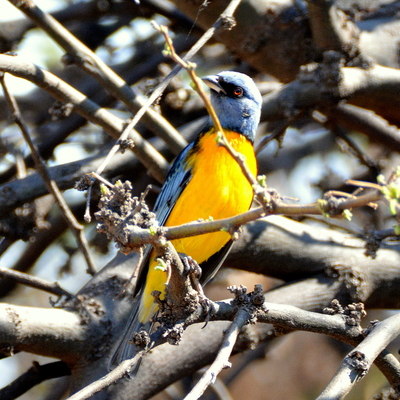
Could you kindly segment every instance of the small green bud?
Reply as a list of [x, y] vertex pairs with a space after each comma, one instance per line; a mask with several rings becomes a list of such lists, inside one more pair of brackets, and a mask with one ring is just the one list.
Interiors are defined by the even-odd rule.
[[266, 179], [266, 175], [258, 175], [257, 178], [257, 180], [260, 186], [265, 187], [267, 187]]
[[104, 184], [100, 184], [100, 189], [101, 195], [108, 195], [110, 192], [109, 188], [105, 185]]
[[218, 132], [215, 138], [216, 143], [219, 144], [220, 144], [223, 138], [222, 137], [222, 133], [220, 132]]
[[393, 182], [391, 182], [388, 186], [390, 193], [390, 197], [394, 199], [399, 199], [400, 197], [400, 189], [399, 185]]
[[165, 272], [167, 270], [167, 266], [165, 262], [161, 258], [157, 258], [157, 262], [158, 262], [155, 268], [155, 270], [161, 271]]
[[389, 208], [390, 212], [392, 215], [396, 215], [397, 213], [397, 205], [398, 203], [396, 199], [391, 199], [389, 202]]
[[381, 185], [385, 185], [386, 183], [386, 181], [384, 175], [381, 174], [377, 176], [377, 182]]
[[326, 206], [327, 208], [328, 202], [326, 200], [322, 199], [318, 199], [317, 202], [317, 206], [320, 211], [321, 211], [322, 215], [326, 218], [330, 218], [329, 212], [328, 214], [325, 210]]
[[343, 209], [342, 215], [346, 220], [351, 221], [353, 215], [351, 211], [349, 209], [345, 209], [344, 211]]

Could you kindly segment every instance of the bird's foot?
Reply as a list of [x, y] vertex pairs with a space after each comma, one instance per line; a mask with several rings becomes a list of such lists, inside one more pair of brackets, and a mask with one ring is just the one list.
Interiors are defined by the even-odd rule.
[[190, 277], [192, 287], [197, 291], [200, 305], [203, 309], [203, 313], [206, 317], [205, 318], [205, 323], [204, 327], [207, 325], [211, 317], [215, 312], [215, 307], [213, 302], [205, 296], [201, 283], [200, 285], [200, 280], [202, 273], [201, 267], [198, 264], [192, 257], [185, 255], [180, 254], [181, 258], [183, 264], [185, 269], [185, 273]]
[[202, 270], [198, 264], [192, 257], [179, 253], [182, 262], [184, 267], [184, 274], [190, 277], [192, 286], [195, 290], [204, 296], [204, 293], [202, 287], [200, 283], [200, 279], [202, 274]]

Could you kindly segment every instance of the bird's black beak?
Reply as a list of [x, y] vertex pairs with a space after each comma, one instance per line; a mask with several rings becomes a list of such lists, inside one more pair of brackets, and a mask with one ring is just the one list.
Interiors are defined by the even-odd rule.
[[226, 94], [226, 92], [220, 84], [219, 81], [220, 77], [217, 75], [209, 75], [202, 78], [203, 82], [213, 90], [217, 92], [217, 93], [221, 93]]

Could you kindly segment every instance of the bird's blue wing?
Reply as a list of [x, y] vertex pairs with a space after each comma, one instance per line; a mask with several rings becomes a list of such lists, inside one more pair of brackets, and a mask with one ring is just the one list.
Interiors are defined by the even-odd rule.
[[[186, 158], [195, 143], [191, 143], [181, 152], [175, 160], [169, 172], [158, 196], [153, 210], [156, 214], [156, 219], [160, 226], [164, 225], [176, 202], [180, 195], [191, 179], [192, 175], [186, 164]], [[147, 245], [144, 250], [143, 258], [139, 267], [134, 295], [136, 295], [141, 289], [144, 284], [147, 273], [148, 260], [153, 246]]]
[[187, 155], [193, 147], [194, 143], [191, 143], [181, 152], [174, 162], [163, 185], [160, 193], [158, 196], [153, 210], [156, 214], [156, 219], [160, 225], [164, 225], [178, 198], [191, 179], [192, 175], [186, 164]]

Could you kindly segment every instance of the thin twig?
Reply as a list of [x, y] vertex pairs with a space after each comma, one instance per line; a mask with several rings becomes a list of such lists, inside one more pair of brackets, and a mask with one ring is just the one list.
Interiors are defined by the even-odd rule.
[[384, 320], [373, 327], [371, 331], [363, 341], [345, 357], [337, 372], [325, 389], [316, 400], [339, 400], [344, 398], [354, 386], [358, 382], [366, 375], [372, 364], [379, 354], [383, 356], [382, 351], [400, 334], [400, 313], [397, 314]]
[[0, 390], [0, 398], [3, 400], [13, 400], [22, 395], [35, 386], [46, 380], [57, 378], [71, 374], [70, 370], [66, 363], [62, 361], [56, 361], [48, 364], [40, 365], [36, 362], [33, 362], [33, 366], [27, 371], [12, 382]]
[[22, 284], [39, 289], [58, 296], [65, 296], [70, 299], [73, 295], [59, 286], [58, 282], [50, 282], [44, 279], [32, 276], [32, 275], [24, 273], [7, 268], [0, 267], [0, 276], [4, 278], [9, 278], [14, 280]]
[[351, 179], [347, 179], [345, 182], [346, 184], [356, 186], [363, 188], [368, 188], [372, 189], [381, 190], [382, 188], [382, 186], [378, 184], [371, 182], [362, 181]]
[[[17, 56], [4, 55], [0, 54], [0, 71], [7, 72], [13, 75], [30, 81], [47, 92], [59, 101], [72, 103], [74, 110], [80, 115], [89, 121], [101, 127], [113, 138], [118, 139], [125, 126], [125, 122], [120, 118], [93, 102], [83, 94], [50, 72], [42, 69], [36, 65], [28, 62]], [[170, 166], [163, 156], [139, 134], [136, 130], [131, 130], [128, 138], [136, 144], [131, 150], [148, 170], [152, 176], [160, 182], [163, 182]]]
[[347, 149], [343, 148], [345, 146], [341, 146], [347, 153], [357, 158], [361, 165], [365, 165], [368, 169], [372, 170], [379, 171], [379, 167], [378, 163], [367, 155], [362, 150], [355, 141], [350, 138], [346, 131], [339, 126], [332, 123], [328, 120], [324, 125], [329, 128], [335, 136], [340, 145], [341, 145], [340, 141], [344, 142], [347, 146]]
[[[182, 65], [177, 64], [173, 69], [157, 87], [153, 91], [151, 95], [138, 111], [130, 122], [126, 127], [119, 138], [119, 142], [127, 138], [129, 133], [136, 125], [149, 108], [162, 94], [175, 75], [182, 69]], [[232, 16], [241, 0], [231, 0], [228, 6], [219, 17], [212, 27], [208, 29], [190, 50], [182, 60], [187, 63], [212, 37], [217, 29], [221, 27], [226, 19], [232, 18]], [[119, 148], [119, 145], [114, 145], [102, 166], [100, 166], [96, 172], [100, 175], [104, 168]]]
[[100, 379], [92, 383], [80, 390], [80, 391], [69, 397], [65, 400], [85, 400], [91, 397], [96, 393], [98, 393], [127, 375], [132, 368], [138, 361], [142, 357], [143, 353], [138, 353], [134, 358], [121, 362], [118, 366], [106, 375]]
[[36, 168], [48, 190], [55, 198], [60, 208], [62, 213], [66, 219], [71, 230], [76, 238], [79, 247], [84, 255], [87, 265], [87, 270], [89, 274], [94, 275], [96, 271], [95, 265], [90, 254], [88, 243], [83, 231], [84, 227], [78, 222], [65, 201], [55, 181], [51, 178], [44, 161], [38, 151], [30, 136], [28, 128], [21, 115], [19, 107], [13, 95], [9, 92], [8, 87], [5, 81], [5, 74], [0, 74], [0, 80], [9, 109], [10, 108], [12, 120], [17, 124], [20, 129], [22, 134], [30, 149]]
[[[133, 92], [129, 85], [117, 74], [100, 58], [53, 17], [36, 6], [32, 0], [24, 2], [13, 0], [9, 0], [12, 4], [20, 10], [38, 26], [42, 29], [58, 44], [68, 53], [64, 58], [65, 63], [75, 63], [87, 73], [94, 77], [105, 88], [116, 98], [122, 101], [132, 113], [136, 113], [143, 105], [143, 100]], [[144, 122], [147, 127], [161, 137], [164, 137], [166, 142], [172, 143], [174, 149], [183, 149], [185, 142], [181, 136], [170, 123], [155, 111], [147, 108]]]
[[[331, 122], [346, 128], [347, 130], [360, 132], [366, 135], [372, 143], [377, 143], [398, 152], [400, 149], [400, 131], [397, 126], [389, 124], [389, 122], [381, 116], [369, 110], [346, 103], [339, 103], [336, 107], [324, 111]], [[375, 96], [370, 93], [371, 98]]]
[[[231, 0], [231, 1], [226, 8], [220, 15], [212, 27], [208, 29], [182, 59], [184, 62], [188, 62], [213, 36], [215, 32], [223, 26], [226, 22], [228, 20], [232, 19], [234, 13], [239, 5], [241, 0]], [[182, 65], [177, 64], [169, 74], [165, 78], [154, 90], [148, 99], [143, 105], [129, 124], [126, 129], [133, 129], [149, 107], [159, 98], [175, 75], [182, 69]]]
[[[341, 199], [333, 205], [327, 204], [326, 208], [317, 203], [306, 205], [291, 205], [278, 201], [272, 205], [268, 213], [266, 213], [263, 207], [254, 208], [244, 213], [228, 218], [210, 221], [201, 222], [197, 221], [178, 226], [164, 227], [159, 227], [156, 236], [153, 230], [136, 227], [125, 227], [127, 228], [123, 236], [124, 244], [128, 244], [133, 247], [140, 245], [149, 243], [153, 244], [157, 242], [160, 236], [168, 240], [173, 240], [185, 237], [195, 236], [218, 231], [233, 231], [245, 224], [267, 215], [302, 215], [306, 214], [317, 215], [327, 214], [331, 217], [338, 216], [345, 210], [368, 205], [373, 202], [383, 199], [382, 193], [375, 191], [363, 195], [346, 199]], [[109, 232], [117, 237], [120, 227], [116, 227], [116, 232]]]
[[239, 165], [244, 175], [253, 188], [256, 198], [266, 211], [270, 208], [270, 198], [264, 187], [262, 187], [247, 166], [245, 158], [243, 155], [235, 150], [226, 137], [217, 115], [208, 97], [203, 89], [201, 81], [197, 76], [195, 72], [195, 64], [187, 62], [178, 55], [175, 50], [171, 39], [168, 33], [168, 28], [165, 26], [159, 26], [157, 23], [153, 22], [153, 26], [165, 37], [167, 50], [170, 57], [187, 71], [195, 86], [196, 91], [200, 96], [213, 122], [214, 127], [218, 136], [218, 144], [224, 147]]
[[[139, 98], [134, 96], [132, 91], [126, 83], [97, 56], [50, 15], [44, 12], [34, 4], [32, 0], [26, 3], [13, 0], [8, 0], [15, 6], [28, 16], [34, 22], [43, 29], [62, 47], [66, 50], [70, 57], [72, 56], [75, 61], [79, 61], [79, 65], [87, 72], [93, 76], [103, 84], [113, 95], [122, 100], [136, 115], [123, 131], [119, 138], [120, 140], [127, 139], [135, 126], [145, 113], [152, 115], [154, 120], [157, 115], [149, 109], [150, 105], [157, 99], [180, 69], [176, 67], [155, 90], [147, 101], [143, 103]], [[212, 37], [216, 30], [228, 22], [239, 4], [241, 0], [232, 0], [213, 26], [201, 38], [190, 50], [185, 58], [189, 59], [194, 56], [205, 43]], [[119, 140], [110, 151], [104, 162], [96, 171], [100, 175], [113, 156], [119, 149]], [[174, 129], [164, 122], [160, 129], [167, 127], [169, 131], [167, 134], [169, 140], [173, 136], [182, 148], [183, 146], [182, 138], [178, 138]], [[90, 216], [88, 212], [85, 213], [85, 220], [90, 220]], [[160, 181], [162, 181], [159, 174], [152, 174]], [[131, 109], [134, 104], [135, 110]], [[164, 166], [160, 164], [160, 169]], [[137, 133], [137, 137], [141, 136]]]
[[201, 80], [196, 76], [195, 71], [196, 66], [194, 63], [188, 62], [181, 58], [176, 52], [172, 41], [168, 33], [168, 29], [166, 26], [162, 26], [158, 25], [154, 20], [152, 24], [154, 28], [164, 36], [166, 42], [167, 52], [170, 58], [187, 71], [189, 75], [195, 86], [195, 90], [200, 96], [213, 122], [216, 132], [223, 135], [223, 130], [218, 117], [207, 96], [203, 89]]
[[213, 383], [222, 369], [230, 367], [229, 358], [232, 352], [235, 343], [241, 329], [245, 325], [248, 320], [249, 315], [248, 311], [243, 308], [238, 310], [232, 323], [226, 332], [224, 338], [217, 355], [214, 361], [188, 395], [183, 400], [197, 400], [202, 395], [209, 385]]
[[98, 180], [104, 184], [109, 187], [114, 187], [114, 185], [110, 182], [106, 180], [106, 179], [99, 175], [95, 172], [92, 172], [90, 175], [94, 178]]

